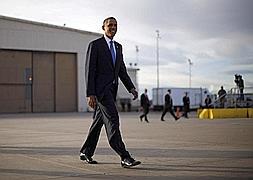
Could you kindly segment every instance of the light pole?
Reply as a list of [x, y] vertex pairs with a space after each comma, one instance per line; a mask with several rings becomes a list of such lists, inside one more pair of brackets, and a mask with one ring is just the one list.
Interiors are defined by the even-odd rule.
[[157, 35], [156, 40], [156, 46], [157, 50], [156, 48], [157, 52], [157, 106], [158, 104], [158, 98], [159, 92], [158, 94], [159, 84], [159, 41], [160, 35], [159, 34], [159, 30], [156, 30]]
[[191, 88], [191, 66], [193, 65], [193, 61], [192, 63], [191, 59], [188, 59], [189, 65], [189, 88]]
[[138, 54], [139, 52], [139, 48], [136, 44], [136, 67], [138, 64], [139, 58]]

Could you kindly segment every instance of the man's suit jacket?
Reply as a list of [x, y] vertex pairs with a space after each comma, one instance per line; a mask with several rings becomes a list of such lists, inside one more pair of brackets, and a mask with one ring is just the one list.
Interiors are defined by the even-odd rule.
[[173, 106], [173, 101], [170, 95], [171, 94], [166, 94], [165, 97], [165, 107], [169, 107], [168, 108]]
[[121, 44], [114, 41], [116, 52], [116, 58], [115, 67], [113, 64], [111, 53], [106, 41], [104, 37], [95, 40], [90, 43], [87, 51], [86, 58], [85, 77], [86, 75], [86, 86], [87, 90], [86, 93], [87, 97], [93, 95], [97, 97], [99, 101], [103, 98], [104, 94], [108, 92], [114, 86], [114, 100], [116, 100], [116, 97], [118, 85], [118, 77], [120, 78], [126, 88], [130, 92], [131, 89], [135, 88], [127, 72], [125, 64], [123, 60], [122, 48]]
[[141, 106], [144, 108], [149, 108], [150, 104], [148, 97], [143, 93], [141, 96]]

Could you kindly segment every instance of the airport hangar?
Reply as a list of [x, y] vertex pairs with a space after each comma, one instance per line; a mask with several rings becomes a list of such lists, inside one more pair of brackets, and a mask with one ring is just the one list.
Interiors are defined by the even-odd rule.
[[[0, 113], [39, 112], [85, 112], [91, 110], [87, 107], [86, 98], [86, 91], [84, 73], [86, 53], [88, 44], [92, 40], [102, 36], [102, 34], [75, 29], [63, 26], [59, 26], [4, 16], [0, 16]], [[120, 98], [127, 99], [131, 99], [131, 97], [120, 83], [119, 88], [118, 102], [120, 102]], [[136, 78], [138, 68], [130, 68], [127, 69], [132, 79], [134, 79], [134, 84], [138, 87]]]

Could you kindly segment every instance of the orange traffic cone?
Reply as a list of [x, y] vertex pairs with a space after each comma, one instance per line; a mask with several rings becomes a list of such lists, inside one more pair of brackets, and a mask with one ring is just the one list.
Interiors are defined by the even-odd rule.
[[177, 107], [176, 111], [176, 115], [179, 119], [180, 117], [180, 109], [181, 108]]

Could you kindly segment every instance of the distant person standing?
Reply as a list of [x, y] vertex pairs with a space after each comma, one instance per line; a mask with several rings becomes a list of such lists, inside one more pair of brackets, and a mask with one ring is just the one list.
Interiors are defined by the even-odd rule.
[[223, 108], [224, 108], [225, 102], [226, 91], [224, 89], [222, 85], [221, 88], [218, 92], [218, 96], [220, 101], [220, 107]]
[[148, 124], [149, 122], [147, 116], [147, 115], [149, 112], [150, 103], [147, 93], [147, 89], [145, 89], [143, 94], [141, 96], [141, 105], [143, 112], [143, 113], [140, 117], [140, 121], [142, 121], [143, 117], [146, 119], [144, 119]]
[[240, 100], [244, 100], [244, 92], [243, 94], [244, 86], [244, 79], [243, 81], [241, 74], [239, 77], [238, 88], [239, 86], [240, 96]]
[[173, 100], [171, 96], [171, 91], [172, 90], [168, 89], [167, 93], [164, 98], [165, 102], [163, 112], [161, 117], [161, 121], [165, 121], [164, 118], [165, 114], [169, 111], [172, 116], [173, 116], [175, 120], [177, 120], [180, 118], [178, 117], [174, 114], [173, 107]]
[[212, 102], [211, 97], [210, 99], [210, 95], [207, 95], [206, 99], [205, 100], [205, 104], [206, 108], [209, 108]]
[[189, 93], [185, 92], [185, 96], [183, 98], [183, 109], [184, 111], [183, 116], [186, 118], [188, 118], [188, 113], [190, 109], [190, 97], [189, 99], [188, 94]]

